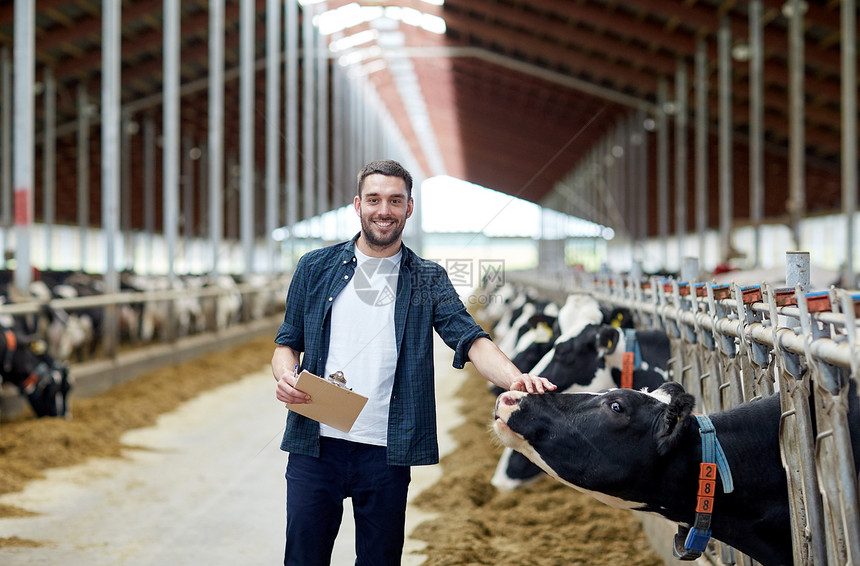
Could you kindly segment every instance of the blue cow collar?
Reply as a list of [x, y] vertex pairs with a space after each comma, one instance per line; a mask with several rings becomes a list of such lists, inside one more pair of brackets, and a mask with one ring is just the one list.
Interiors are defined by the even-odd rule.
[[694, 415], [697, 420], [702, 441], [702, 461], [700, 465], [695, 522], [692, 528], [680, 525], [674, 538], [673, 555], [680, 560], [696, 560], [706, 548], [711, 535], [710, 525], [716, 488], [716, 474], [719, 473], [723, 486], [724, 493], [731, 493], [733, 489], [733, 481], [726, 457], [717, 437], [713, 424], [707, 415]]

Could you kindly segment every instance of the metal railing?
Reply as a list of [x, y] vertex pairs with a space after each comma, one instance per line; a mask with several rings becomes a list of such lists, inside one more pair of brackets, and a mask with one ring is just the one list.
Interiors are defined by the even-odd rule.
[[[781, 401], [780, 448], [789, 486], [794, 565], [856, 564], [860, 559], [860, 514], [858, 510], [858, 489], [848, 419], [848, 398], [851, 382], [859, 383], [860, 355], [857, 314], [860, 310], [860, 295], [837, 288], [815, 293], [806, 293], [801, 282], [792, 287], [778, 287], [767, 284], [746, 286], [623, 277], [607, 275], [581, 277], [578, 288], [589, 292], [603, 304], [631, 308], [640, 327], [661, 328], [669, 335], [672, 346], [671, 375], [698, 399], [699, 409], [709, 414], [778, 392]], [[724, 546], [716, 560], [727, 564], [755, 562]]]
[[[211, 308], [206, 308], [203, 322], [191, 331], [196, 333], [221, 331], [225, 325], [239, 324], [260, 316], [267, 316], [282, 308], [290, 277], [278, 276], [270, 279], [264, 283], [238, 283], [234, 286], [220, 287], [216, 285], [147, 291], [127, 291], [70, 298], [55, 298], [48, 301], [40, 301], [34, 298], [12, 303], [0, 304], [0, 316], [7, 315], [16, 317], [44, 315], [46, 311], [75, 313], [87, 309], [103, 309], [105, 319], [101, 342], [101, 355], [108, 359], [116, 357], [119, 340], [119, 327], [120, 307], [136, 305], [140, 307], [159, 305], [166, 308], [167, 316], [158, 332], [158, 342], [170, 342], [187, 335], [189, 331], [181, 329], [177, 314], [181, 310], [176, 307], [178, 301], [195, 300]], [[219, 299], [237, 295], [241, 298], [237, 312], [227, 320], [218, 320]]]

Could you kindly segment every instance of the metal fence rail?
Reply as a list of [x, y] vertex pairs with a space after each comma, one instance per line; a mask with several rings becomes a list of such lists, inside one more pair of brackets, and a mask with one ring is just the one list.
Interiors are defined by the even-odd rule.
[[[578, 290], [587, 291], [603, 304], [630, 308], [634, 313], [638, 327], [662, 328], [671, 339], [673, 378], [698, 398], [698, 410], [711, 414], [778, 391], [781, 401], [780, 448], [788, 482], [791, 511], [794, 565], [860, 564], [860, 529], [857, 482], [848, 423], [848, 397], [850, 383], [857, 382], [860, 359], [856, 313], [860, 311], [860, 295], [838, 289], [808, 294], [800, 280], [792, 287], [775, 287], [768, 284], [745, 286], [612, 276], [608, 275], [579, 277]], [[729, 548], [721, 548], [716, 562], [750, 564], [755, 562]]]
[[[154, 306], [164, 307], [168, 316], [163, 322], [164, 326], [150, 341], [138, 340], [118, 348], [120, 338], [118, 330], [101, 334], [101, 350], [92, 358], [69, 360], [71, 376], [75, 383], [72, 395], [83, 397], [94, 395], [145, 372], [169, 363], [176, 363], [265, 334], [273, 336], [283, 315], [283, 302], [289, 283], [289, 276], [277, 276], [254, 283], [241, 283], [228, 287], [215, 286], [153, 291], [130, 291], [40, 302], [33, 298], [24, 302], [0, 304], [0, 317], [30, 317], [40, 315], [47, 309], [72, 313], [91, 308], [104, 309], [105, 317], [116, 317], [120, 308], [127, 305]], [[212, 307], [206, 310], [205, 325], [182, 332], [174, 303], [190, 299]], [[26, 405], [26, 398], [0, 376], [0, 417], [6, 419], [19, 415]], [[239, 310], [230, 319], [220, 316], [218, 299], [232, 295], [240, 298]], [[110, 327], [119, 328], [116, 319]], [[38, 331], [36, 336], [47, 339]]]

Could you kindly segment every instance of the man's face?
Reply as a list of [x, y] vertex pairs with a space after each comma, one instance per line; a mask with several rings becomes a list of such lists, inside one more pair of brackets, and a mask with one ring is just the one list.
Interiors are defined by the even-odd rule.
[[361, 195], [354, 198], [354, 207], [361, 220], [362, 237], [371, 249], [376, 252], [396, 252], [399, 248], [401, 235], [407, 219], [412, 215], [413, 201], [408, 196], [405, 183], [402, 178], [376, 174], [365, 177], [361, 191]]

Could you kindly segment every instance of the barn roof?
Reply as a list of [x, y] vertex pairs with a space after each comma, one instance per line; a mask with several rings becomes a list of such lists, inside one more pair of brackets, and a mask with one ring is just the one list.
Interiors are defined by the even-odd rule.
[[[731, 126], [734, 148], [734, 217], [740, 221], [750, 216], [748, 156], [750, 124], [749, 2], [718, 0], [397, 0], [391, 2], [332, 0], [303, 5], [303, 14], [360, 6], [401, 10], [395, 32], [376, 21], [359, 21], [327, 37], [332, 41], [370, 30], [370, 43], [361, 46], [368, 75], [426, 175], [447, 174], [535, 202], [559, 207], [562, 200], [547, 198], [574, 172], [593, 160], [596, 147], [613, 150], [619, 126], [645, 136], [648, 160], [645, 182], [635, 185], [647, 198], [638, 202], [648, 210], [648, 234], [656, 233], [657, 201], [656, 139], [651, 119], [655, 116], [661, 83], [667, 88], [667, 109], [676, 98], [678, 69], [686, 70], [689, 120], [689, 146], [686, 190], [693, 195], [693, 120], [697, 107], [695, 95], [695, 61], [697, 49], [706, 55], [709, 225], [717, 224], [718, 35], [722, 23], [731, 35]], [[804, 3], [804, 141], [809, 214], [840, 209], [841, 97], [840, 2], [820, 0]], [[101, 78], [101, 3], [95, 0], [40, 0], [35, 7], [36, 80], [50, 67], [58, 83], [58, 135], [71, 135], [75, 128], [78, 84], [85, 84], [91, 102], [97, 105]], [[763, 116], [767, 191], [764, 206], [766, 218], [778, 219], [788, 213], [790, 130], [789, 24], [783, 0], [763, 0]], [[162, 87], [162, 0], [124, 0], [122, 8], [122, 101], [125, 106], [143, 111], [157, 106]], [[181, 2], [181, 84], [203, 84], [208, 76], [208, 2], [201, 0]], [[206, 139], [206, 89], [190, 87], [181, 104], [182, 130], [197, 139]], [[226, 69], [239, 66], [239, 0], [226, 0]], [[609, 225], [614, 219], [600, 215], [588, 194], [565, 202], [566, 211]], [[13, 48], [14, 1], [0, 5], [0, 46]], [[265, 55], [266, 0], [256, 0], [256, 58]], [[237, 129], [239, 88], [236, 81], [226, 86], [227, 129]], [[417, 96], [406, 96], [396, 60], [410, 60]], [[256, 113], [264, 112], [265, 73], [258, 72]], [[420, 27], [422, 14], [429, 25], [444, 19], [444, 34]], [[73, 160], [73, 149], [61, 149], [58, 161]], [[258, 157], [262, 158], [263, 128], [258, 126]], [[228, 152], [238, 136], [227, 135]]]

